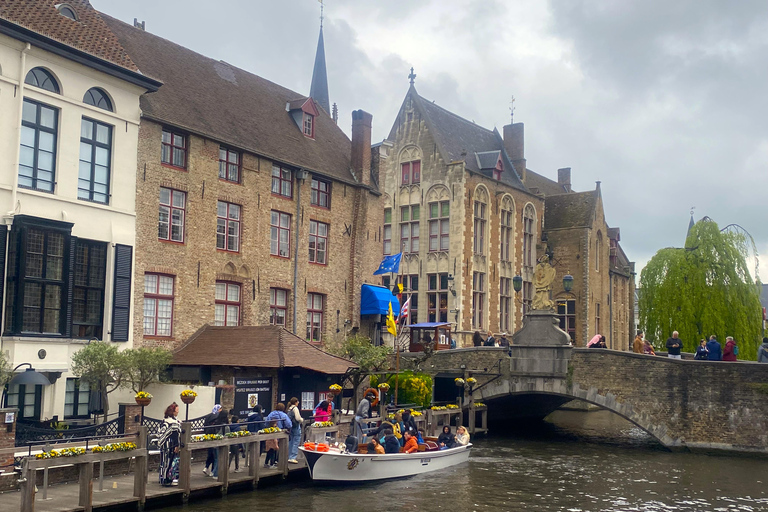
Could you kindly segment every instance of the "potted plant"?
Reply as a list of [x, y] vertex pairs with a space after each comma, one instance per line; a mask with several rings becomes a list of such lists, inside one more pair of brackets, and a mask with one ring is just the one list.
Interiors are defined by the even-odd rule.
[[186, 389], [180, 393], [180, 398], [183, 403], [187, 405], [192, 404], [195, 400], [198, 394], [194, 390]]
[[152, 395], [145, 391], [140, 391], [134, 396], [137, 405], [144, 407], [148, 406], [151, 403]]
[[342, 390], [342, 386], [338, 384], [332, 384], [329, 388], [329, 393], [333, 394], [334, 396], [339, 394]]

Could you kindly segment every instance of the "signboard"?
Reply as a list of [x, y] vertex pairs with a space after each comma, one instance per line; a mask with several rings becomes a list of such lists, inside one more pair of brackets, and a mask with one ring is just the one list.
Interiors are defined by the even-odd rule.
[[15, 413], [13, 412], [9, 412], [5, 413], [5, 423], [8, 424], [14, 423], [15, 415]]
[[265, 413], [271, 411], [272, 406], [271, 402], [272, 396], [272, 378], [261, 378], [257, 379], [235, 379], [235, 390], [234, 409], [242, 419], [252, 412], [252, 408], [256, 405], [261, 405]]

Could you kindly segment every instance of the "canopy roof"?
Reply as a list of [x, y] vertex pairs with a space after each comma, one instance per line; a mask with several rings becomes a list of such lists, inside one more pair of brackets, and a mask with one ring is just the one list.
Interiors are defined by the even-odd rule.
[[389, 304], [392, 304], [392, 308], [394, 316], [398, 316], [400, 311], [400, 304], [398, 299], [387, 287], [364, 284], [361, 288], [361, 315], [373, 315], [380, 314], [384, 315], [388, 314], [389, 308]]

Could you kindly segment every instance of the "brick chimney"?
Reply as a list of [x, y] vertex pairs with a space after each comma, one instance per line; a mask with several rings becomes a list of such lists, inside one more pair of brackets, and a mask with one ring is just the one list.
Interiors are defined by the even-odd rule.
[[516, 170], [525, 184], [527, 175], [526, 160], [524, 154], [524, 123], [515, 123], [503, 126], [503, 135], [504, 147]]
[[371, 186], [371, 143], [372, 115], [362, 110], [352, 111], [351, 163], [355, 176], [359, 179], [362, 184]]
[[558, 169], [558, 184], [562, 186], [567, 192], [572, 192], [571, 185], [571, 169], [572, 168], [568, 167]]

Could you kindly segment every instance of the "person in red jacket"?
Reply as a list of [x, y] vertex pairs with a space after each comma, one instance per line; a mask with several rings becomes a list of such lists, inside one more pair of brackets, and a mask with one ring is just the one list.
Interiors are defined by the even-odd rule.
[[405, 444], [403, 450], [406, 453], [415, 453], [418, 449], [418, 444], [415, 436], [408, 431], [406, 431], [404, 435], [405, 440]]
[[738, 348], [736, 343], [732, 337], [728, 336], [726, 339], [726, 343], [723, 354], [722, 361], [737, 361]]

